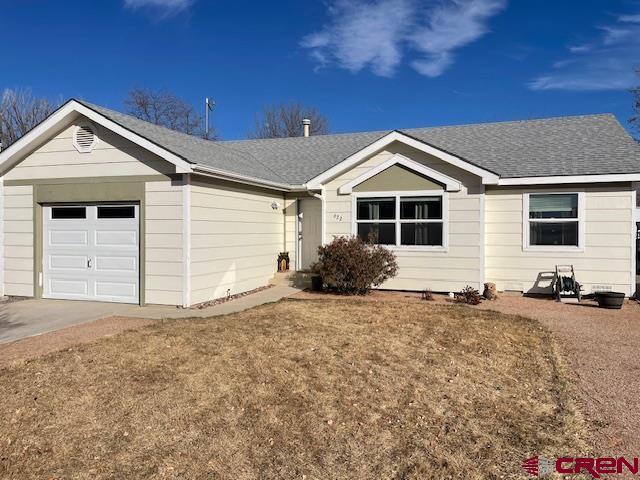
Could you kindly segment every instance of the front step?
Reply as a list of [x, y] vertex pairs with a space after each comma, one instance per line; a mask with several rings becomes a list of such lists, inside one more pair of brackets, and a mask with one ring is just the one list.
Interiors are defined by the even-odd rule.
[[285, 271], [283, 272], [277, 272], [274, 276], [269, 283], [272, 285], [281, 285], [290, 286], [302, 289], [311, 288], [311, 274], [308, 272]]

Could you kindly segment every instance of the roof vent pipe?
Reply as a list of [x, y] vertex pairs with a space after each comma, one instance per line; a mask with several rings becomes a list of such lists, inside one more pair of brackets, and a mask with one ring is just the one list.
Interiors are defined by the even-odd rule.
[[303, 136], [305, 137], [309, 137], [310, 135], [310, 130], [311, 120], [309, 119], [304, 119], [302, 120], [303, 128]]

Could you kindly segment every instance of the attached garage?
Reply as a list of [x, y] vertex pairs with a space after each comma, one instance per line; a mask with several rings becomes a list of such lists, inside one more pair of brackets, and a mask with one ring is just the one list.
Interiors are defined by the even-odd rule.
[[[290, 207], [296, 201], [286, 199], [285, 188], [262, 181], [239, 181], [199, 165], [212, 161], [227, 150], [214, 143], [162, 128], [110, 110], [72, 100], [20, 140], [0, 153], [0, 295], [69, 300], [188, 306], [265, 286], [275, 273], [278, 253], [287, 250], [295, 256], [294, 232], [286, 231], [285, 224], [292, 225], [294, 212]], [[235, 163], [238, 168], [249, 168], [240, 161]]]
[[43, 208], [43, 297], [54, 299], [87, 300], [126, 303], [139, 303], [139, 205], [102, 204], [82, 204], [80, 205], [48, 205]]

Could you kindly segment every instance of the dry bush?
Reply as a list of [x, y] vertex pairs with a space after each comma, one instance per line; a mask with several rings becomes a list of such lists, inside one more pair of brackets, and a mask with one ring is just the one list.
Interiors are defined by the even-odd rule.
[[459, 292], [455, 294], [455, 301], [459, 303], [463, 303], [471, 305], [477, 305], [481, 303], [483, 298], [479, 291], [470, 286], [466, 286]]
[[332, 290], [345, 294], [365, 295], [374, 287], [379, 286], [387, 280], [395, 276], [398, 269], [395, 254], [381, 245], [377, 245], [372, 242], [365, 242], [357, 236], [337, 237], [329, 244], [318, 248], [318, 261], [312, 266], [312, 270], [321, 276], [325, 284]]
[[429, 301], [434, 301], [435, 299], [433, 293], [434, 292], [430, 289], [428, 288], [424, 290], [423, 289], [421, 297], [423, 301], [424, 300]]

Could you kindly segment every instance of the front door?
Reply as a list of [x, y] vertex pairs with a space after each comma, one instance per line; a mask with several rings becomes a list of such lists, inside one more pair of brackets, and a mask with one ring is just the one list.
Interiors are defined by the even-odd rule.
[[299, 270], [305, 270], [309, 269], [310, 265], [318, 259], [318, 248], [321, 244], [322, 217], [322, 211], [321, 200], [314, 198], [305, 198], [298, 200], [298, 233], [299, 241], [300, 261]]
[[86, 300], [126, 303], [139, 303], [139, 205], [90, 204], [52, 205], [43, 207], [43, 297], [55, 299]]

